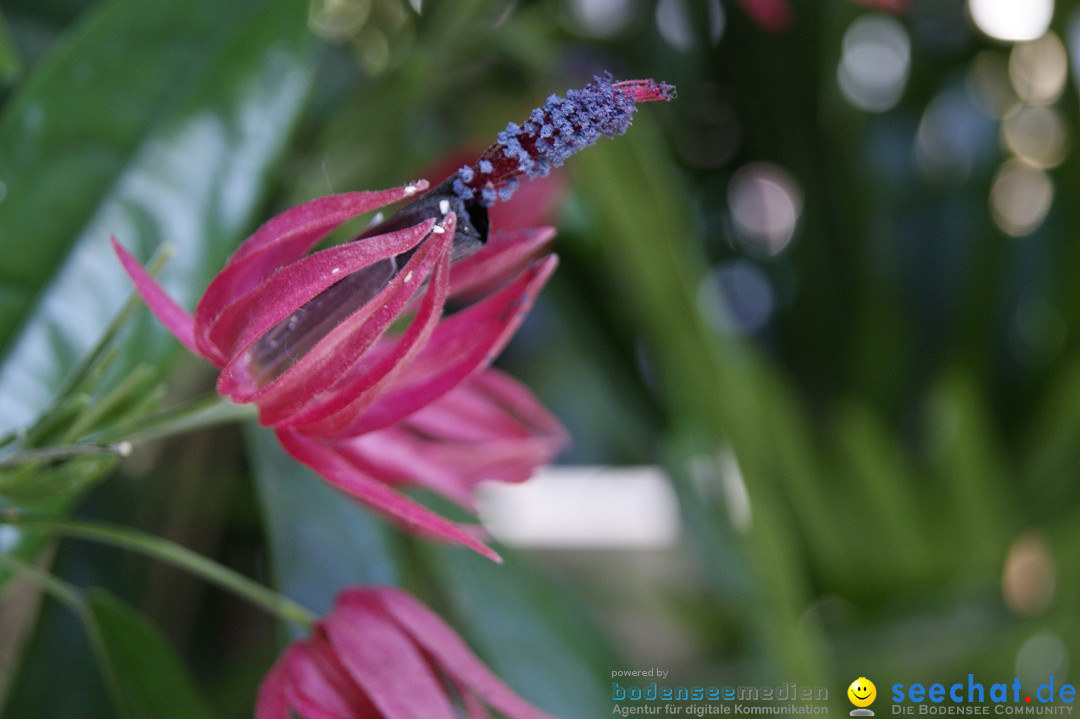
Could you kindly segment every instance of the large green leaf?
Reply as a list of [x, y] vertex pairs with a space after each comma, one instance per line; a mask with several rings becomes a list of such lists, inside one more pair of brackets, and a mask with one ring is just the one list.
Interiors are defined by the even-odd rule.
[[338, 592], [349, 585], [397, 584], [398, 574], [390, 543], [390, 529], [380, 520], [289, 457], [277, 442], [272, 432], [252, 424], [247, 427], [246, 439], [267, 526], [275, 584], [282, 593], [321, 614], [329, 611]]
[[452, 620], [496, 673], [526, 699], [554, 715], [568, 719], [600, 716], [610, 713], [608, 677], [617, 663], [603, 640], [583, 613], [572, 592], [532, 570], [517, 557], [509, 557], [501, 566], [458, 547], [444, 547], [426, 543], [421, 546], [421, 553], [430, 560], [430, 567], [453, 606]]
[[[188, 308], [239, 238], [251, 227], [278, 159], [304, 105], [313, 75], [314, 59], [302, 8], [290, 0], [244, 0], [223, 4], [208, 0], [163, 4], [142, 0], [109, 0], [85, 18], [7, 104], [0, 120], [0, 245], [5, 260], [0, 275], [0, 435], [30, 424], [50, 403], [64, 379], [99, 338], [132, 289], [107, 243], [113, 233], [145, 259], [164, 241], [176, 247], [175, 257], [163, 279], [172, 293]], [[158, 368], [181, 348], [144, 311], [120, 345], [112, 376], [118, 382], [138, 362]], [[30, 558], [42, 541], [14, 532], [4, 547]]]
[[94, 591], [89, 594], [89, 607], [99, 629], [104, 650], [104, 660], [109, 662], [132, 716], [150, 719], [197, 719], [211, 716], [211, 711], [193, 683], [185, 666], [160, 631], [139, 612], [104, 591]]
[[[806, 429], [791, 404], [786, 382], [755, 351], [739, 342], [710, 330], [700, 313], [697, 300], [706, 262], [690, 221], [692, 212], [656, 129], [644, 115], [618, 144], [601, 143], [574, 159], [573, 167], [584, 209], [604, 234], [608, 272], [624, 310], [638, 321], [664, 398], [673, 436], [692, 438], [675, 443], [705, 458], [714, 457], [723, 445], [729, 444], [753, 508], [745, 549], [758, 576], [758, 592], [746, 612], [756, 614], [777, 674], [805, 681], [820, 681], [822, 669], [815, 658], [820, 651], [820, 639], [812, 623], [799, 621], [809, 597], [808, 579], [801, 567], [796, 535], [785, 506], [783, 481], [797, 477], [799, 486], [810, 491], [814, 470], [805, 439]], [[687, 456], [673, 467], [675, 476], [685, 476], [696, 456]], [[714, 538], [698, 537], [703, 546]], [[778, 423], [787, 431], [776, 432]]]
[[[170, 290], [189, 308], [223, 258], [252, 223], [268, 179], [308, 92], [312, 65], [303, 6], [290, 0], [162, 3], [145, 0], [111, 0], [92, 12], [14, 97], [0, 119], [0, 165], [5, 192], [0, 203], [0, 235], [5, 261], [0, 271], [0, 342], [4, 348], [0, 379], [4, 428], [24, 426], [46, 407], [63, 376], [94, 342], [131, 289], [107, 243], [113, 233], [143, 258], [165, 241], [177, 247], [176, 257], [163, 278]], [[134, 333], [120, 368], [137, 358], [156, 364], [177, 348], [175, 342], [147, 330]]]

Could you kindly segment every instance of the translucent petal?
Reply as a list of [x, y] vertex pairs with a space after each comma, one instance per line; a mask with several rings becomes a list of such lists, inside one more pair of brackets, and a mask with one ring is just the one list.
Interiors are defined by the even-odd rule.
[[137, 291], [147, 306], [163, 325], [186, 347], [193, 353], [214, 361], [216, 359], [201, 352], [195, 341], [193, 317], [173, 300], [156, 281], [120, 243], [113, 237], [111, 243], [124, 269], [131, 279]]
[[447, 393], [477, 371], [487, 367], [520, 325], [539, 291], [556, 267], [558, 258], [552, 255], [530, 266], [513, 282], [484, 300], [443, 320], [422, 352], [400, 375], [393, 389], [382, 396], [353, 421], [336, 433], [338, 437], [352, 436], [392, 425]]
[[334, 447], [326, 442], [289, 429], [278, 429], [277, 435], [280, 442], [289, 454], [302, 463], [310, 467], [326, 480], [343, 491], [391, 519], [408, 531], [454, 543], [461, 544], [494, 561], [501, 561], [498, 555], [459, 526], [399, 494], [382, 482], [357, 472], [355, 468], [334, 451]]

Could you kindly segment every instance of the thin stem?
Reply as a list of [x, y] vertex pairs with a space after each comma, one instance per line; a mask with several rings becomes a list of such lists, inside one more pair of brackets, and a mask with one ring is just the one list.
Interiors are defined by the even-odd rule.
[[122, 442], [115, 444], [106, 445], [94, 444], [78, 444], [56, 445], [48, 447], [23, 450], [19, 451], [0, 460], [0, 470], [12, 468], [24, 463], [37, 461], [48, 462], [60, 461], [84, 456], [108, 454], [114, 454], [122, 457], [127, 456], [131, 453], [130, 443]]
[[237, 405], [221, 397], [213, 396], [198, 399], [139, 417], [135, 420], [119, 424], [104, 430], [95, 439], [106, 442], [128, 441], [133, 443], [165, 438], [175, 435], [222, 424], [255, 419], [255, 408], [251, 405]]
[[[69, 376], [58, 393], [58, 397], [62, 398], [78, 389], [99, 363], [108, 360], [107, 356], [113, 348], [113, 343], [126, 323], [140, 305], [141, 301], [137, 293], [133, 291], [120, 309], [112, 319], [97, 342]], [[169, 245], [163, 245], [149, 261], [148, 270], [152, 276], [160, 272], [175, 250]]]
[[318, 618], [315, 613], [290, 599], [240, 574], [178, 544], [155, 536], [122, 527], [73, 521], [0, 516], [0, 523], [6, 523], [32, 530], [39, 530], [52, 534], [98, 542], [135, 552], [173, 565], [246, 599], [278, 618], [310, 628]]

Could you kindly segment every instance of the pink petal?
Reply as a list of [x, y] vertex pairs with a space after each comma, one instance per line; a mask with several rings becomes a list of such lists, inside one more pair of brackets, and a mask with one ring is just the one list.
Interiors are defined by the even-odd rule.
[[200, 326], [209, 325], [220, 311], [282, 266], [302, 257], [310, 248], [334, 229], [351, 218], [405, 198], [427, 188], [427, 182], [421, 181], [414, 185], [374, 192], [355, 192], [323, 197], [286, 210], [265, 223], [237, 249], [224, 268], [209, 285], [196, 309], [195, 316]]
[[421, 438], [397, 426], [334, 443], [340, 455], [358, 470], [387, 484], [406, 484], [418, 486], [437, 493], [471, 511], [475, 512], [470, 483], [461, 480], [460, 468], [442, 461], [442, 443]]
[[392, 425], [450, 391], [478, 370], [487, 366], [503, 347], [523, 320], [539, 291], [556, 267], [558, 258], [552, 255], [526, 269], [515, 281], [484, 300], [442, 321], [424, 350], [404, 371], [392, 389], [381, 397], [340, 432], [336, 436], [353, 436]]
[[451, 296], [455, 298], [471, 298], [490, 291], [494, 287], [498, 287], [521, 270], [549, 244], [555, 235], [554, 228], [534, 228], [514, 231], [501, 231], [493, 233], [486, 244], [476, 253], [454, 263], [451, 279]]
[[532, 394], [525, 386], [508, 375], [495, 369], [489, 369], [475, 375], [443, 398], [421, 409], [408, 418], [408, 423], [422, 433], [460, 441], [479, 441], [496, 437], [521, 437], [534, 436], [547, 437], [560, 444], [570, 438], [561, 424]]
[[186, 347], [194, 354], [215, 361], [213, 358], [200, 351], [195, 341], [193, 317], [170, 297], [156, 281], [118, 241], [115, 237], [110, 237], [112, 246], [126, 272], [131, 279], [137, 291], [147, 306], [163, 325]]
[[348, 494], [391, 519], [409, 531], [421, 535], [463, 545], [496, 562], [501, 562], [499, 555], [472, 536], [462, 528], [394, 491], [386, 485], [360, 473], [325, 443], [292, 430], [279, 429], [276, 433], [283, 448], [297, 460], [311, 468], [326, 480]]
[[255, 719], [291, 719], [291, 710], [290, 705], [286, 697], [287, 685], [290, 672], [289, 664], [297, 660], [296, 652], [290, 645], [264, 678], [258, 690], [255, 708]]
[[[296, 651], [296, 659], [290, 663], [290, 680], [286, 686], [289, 702], [304, 719], [357, 719], [381, 716], [361, 689], [354, 681], [335, 653], [334, 649], [324, 637], [317, 635], [306, 641], [294, 643], [289, 649]], [[325, 631], [322, 624], [319, 631]]]
[[403, 591], [392, 588], [381, 588], [376, 592], [380, 602], [390, 616], [394, 618], [413, 640], [431, 656], [441, 669], [458, 683], [474, 692], [490, 706], [510, 719], [553, 719], [550, 715], [531, 705], [511, 690], [481, 662], [452, 628], [426, 606]]
[[[324, 435], [335, 432], [343, 425], [351, 421], [384, 391], [423, 348], [428, 342], [441, 318], [449, 287], [451, 238], [455, 227], [455, 218], [451, 213], [445, 226], [444, 247], [421, 305], [405, 333], [395, 341], [376, 345], [367, 357], [342, 374], [331, 389], [320, 397], [311, 398], [302, 409], [297, 408], [287, 417], [280, 417], [279, 426], [294, 426], [308, 433]], [[426, 265], [421, 265], [416, 272], [427, 273]], [[394, 311], [394, 307], [386, 304], [386, 311]], [[349, 350], [358, 356], [359, 350]], [[432, 252], [439, 248], [433, 245]]]
[[[535, 472], [536, 468], [549, 462], [558, 454], [558, 446], [545, 439], [502, 439], [473, 444], [456, 444], [445, 442], [430, 442], [427, 451], [429, 463], [442, 465], [445, 471], [453, 472], [456, 483], [464, 489], [469, 488], [481, 481], [488, 480], [514, 483], [529, 480]], [[427, 486], [422, 477], [418, 477], [417, 484]], [[471, 503], [462, 505], [472, 508]]]
[[386, 613], [370, 591], [350, 591], [343, 594], [326, 620], [326, 627], [329, 638], [342, 662], [356, 684], [362, 687], [372, 702], [386, 719], [454, 719], [454, 712], [445, 689], [412, 640]]
[[390, 485], [415, 485], [437, 493], [473, 512], [473, 486], [481, 480], [516, 482], [530, 478], [538, 466], [551, 461], [569, 440], [565, 430], [522, 385], [494, 369], [489, 369], [474, 376], [444, 396], [390, 427], [354, 437], [333, 441], [335, 452], [359, 472]]
[[[396, 367], [391, 363], [371, 363], [367, 352], [396, 320], [435, 265], [447, 266], [453, 232], [439, 235], [431, 234], [394, 278], [369, 302], [331, 331], [291, 367], [264, 387], [237, 388], [229, 384], [230, 379], [244, 376], [246, 358], [240, 357], [223, 370], [218, 385], [219, 391], [240, 400], [257, 402], [260, 409], [260, 422], [267, 425], [283, 426], [297, 424], [310, 418], [320, 420], [327, 412], [319, 408], [326, 404], [347, 403], [365, 390], [375, 386]], [[425, 302], [426, 312], [421, 322], [436, 323], [441, 314], [442, 302], [431, 300]], [[445, 269], [432, 282], [428, 293], [445, 297]], [[423, 339], [427, 335], [418, 329]]]
[[386, 234], [358, 240], [317, 252], [285, 266], [220, 311], [210, 324], [200, 327], [203, 340], [221, 349], [231, 357], [235, 357], [236, 349], [248, 347], [309, 300], [352, 273], [381, 260], [393, 257], [414, 247], [428, 235], [435, 221], [427, 220], [417, 225]]
[[776, 33], [789, 30], [794, 22], [794, 11], [788, 0], [740, 0], [743, 9], [759, 26], [768, 31]]

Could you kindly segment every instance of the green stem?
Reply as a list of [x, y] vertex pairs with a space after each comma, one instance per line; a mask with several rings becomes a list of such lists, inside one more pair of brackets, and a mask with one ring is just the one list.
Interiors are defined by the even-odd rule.
[[[223, 424], [254, 419], [254, 407], [246, 405], [237, 405], [218, 397], [200, 399], [138, 417], [87, 435], [79, 442], [18, 450], [0, 458], [0, 470], [15, 467], [23, 463], [35, 461], [57, 461], [95, 454], [115, 454], [125, 457], [131, 454], [134, 443], [145, 442]], [[0, 449], [6, 444], [4, 437], [0, 442]]]
[[79, 444], [57, 445], [41, 448], [22, 450], [0, 460], [0, 470], [11, 468], [27, 462], [50, 462], [61, 461], [83, 456], [107, 454], [114, 454], [122, 457], [127, 456], [131, 453], [130, 442], [121, 442], [116, 444], [105, 445], [95, 444]]
[[236, 572], [171, 541], [127, 528], [73, 521], [0, 516], [0, 522], [46, 533], [98, 542], [139, 553], [173, 565], [248, 600], [276, 617], [311, 628], [318, 617], [315, 613], [282, 595]]
[[103, 430], [94, 438], [98, 441], [109, 442], [127, 441], [134, 443], [160, 439], [195, 430], [228, 423], [250, 420], [255, 417], [255, 408], [251, 405], [238, 405], [217, 396], [198, 399], [176, 407], [167, 408]]

